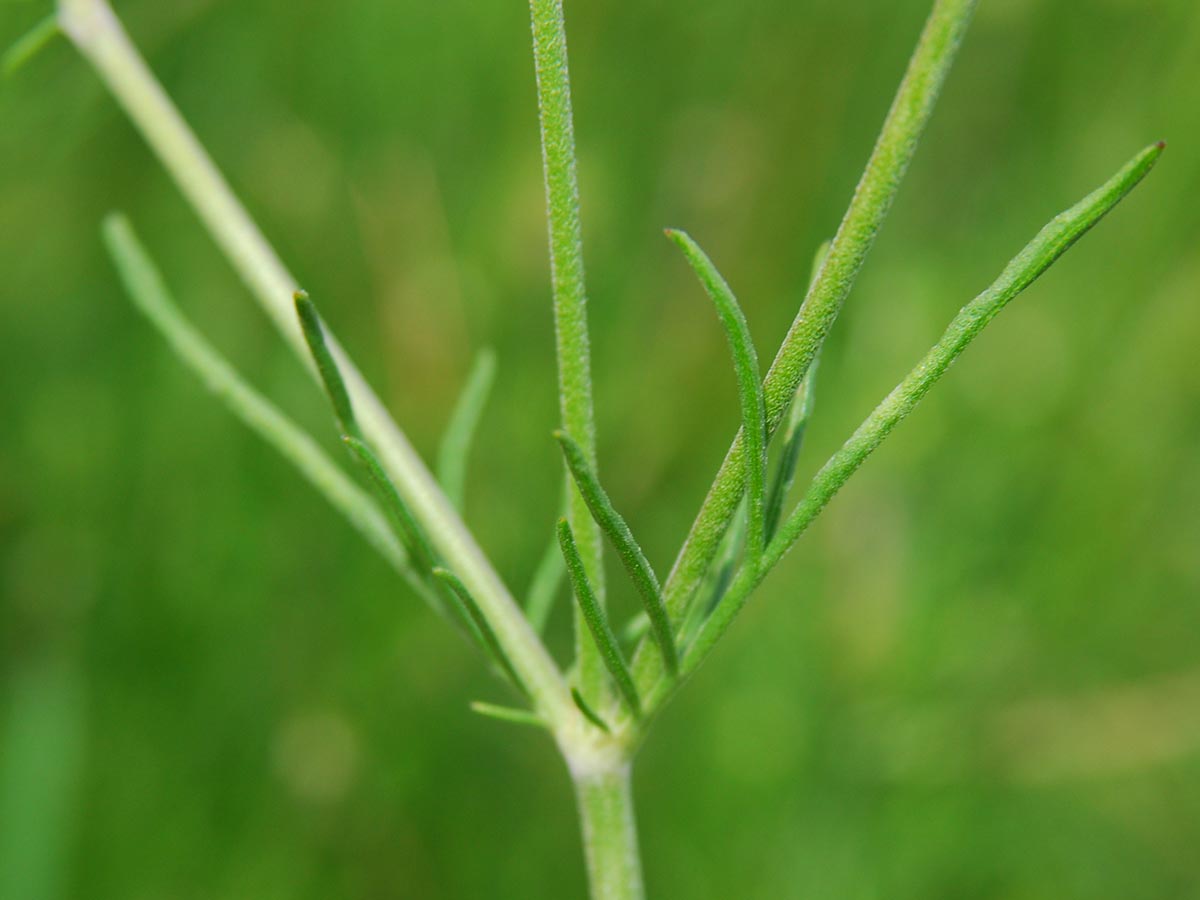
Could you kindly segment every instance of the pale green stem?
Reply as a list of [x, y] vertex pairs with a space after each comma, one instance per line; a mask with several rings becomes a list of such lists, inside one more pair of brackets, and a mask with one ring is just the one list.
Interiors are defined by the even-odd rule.
[[645, 896], [638, 846], [631, 786], [631, 771], [627, 762], [597, 771], [577, 772], [573, 776], [580, 814], [586, 861], [592, 900], [642, 900]]
[[[589, 464], [596, 470], [596, 445], [578, 178], [565, 25], [561, 0], [530, 0], [541, 132], [548, 223], [562, 428], [583, 450]], [[603, 606], [605, 597], [601, 533], [577, 487], [567, 478], [567, 516], [597, 600]], [[575, 639], [578, 682], [582, 693], [594, 704], [608, 696], [603, 664], [581, 615], [575, 615]]]
[[[58, 19], [61, 28], [98, 73], [162, 162], [258, 301], [311, 372], [313, 367], [294, 312], [293, 297], [298, 287], [146, 65], [105, 0], [59, 0]], [[342, 372], [365, 435], [377, 449], [381, 461], [450, 569], [456, 572], [477, 599], [543, 715], [566, 730], [574, 730], [580, 718], [560, 672], [471, 535], [399, 428], [356, 368], [331, 337], [330, 346]]]
[[[909, 166], [975, 8], [977, 0], [936, 0], [865, 170], [827, 256], [765, 378], [764, 389], [768, 437], [773, 434], [786, 413], [798, 387], [831, 328], [892, 205], [902, 179]], [[679, 621], [704, 578], [745, 490], [742, 434], [738, 433], [705, 499], [664, 586], [664, 598], [675, 623]], [[634, 669], [640, 689], [657, 682], [663, 666], [644, 639], [635, 657]]]

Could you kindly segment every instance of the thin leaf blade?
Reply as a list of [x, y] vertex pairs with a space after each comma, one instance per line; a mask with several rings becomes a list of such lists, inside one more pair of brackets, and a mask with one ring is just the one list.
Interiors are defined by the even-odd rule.
[[649, 562], [624, 518], [618, 513], [586, 458], [581, 447], [566, 433], [559, 431], [554, 435], [562, 450], [569, 470], [594, 519], [616, 549], [618, 556], [636, 588], [644, 609], [651, 621], [652, 631], [659, 646], [668, 672], [674, 673], [678, 666], [678, 657], [671, 625], [662, 597], [658, 580]]
[[437, 476], [445, 494], [460, 511], [464, 502], [466, 474], [471, 447], [495, 380], [497, 366], [495, 353], [488, 347], [478, 354], [450, 418], [439, 449], [437, 461]]
[[604, 611], [598, 601], [592, 588], [569, 523], [564, 518], [559, 520], [557, 528], [560, 546], [578, 605], [603, 661], [620, 693], [634, 716], [640, 716], [641, 703], [632, 676]]
[[332, 354], [326, 340], [325, 330], [315, 306], [306, 292], [300, 290], [294, 294], [295, 309], [307, 345], [342, 433], [362, 441], [362, 433], [358, 425], [351, 400], [339, 367]]
[[504, 672], [518, 691], [527, 696], [528, 692], [511, 660], [505, 652], [488, 620], [464, 583], [453, 573], [443, 567], [435, 567], [432, 571], [433, 577], [448, 589], [461, 613], [473, 627], [473, 633], [477, 635], [483, 649]]
[[746, 485], [748, 497], [748, 549], [756, 563], [765, 546], [766, 466], [766, 412], [758, 359], [745, 316], [733, 292], [710, 258], [688, 234], [680, 230], [668, 229], [665, 233], [681, 250], [715, 305], [734, 359], [741, 410]]

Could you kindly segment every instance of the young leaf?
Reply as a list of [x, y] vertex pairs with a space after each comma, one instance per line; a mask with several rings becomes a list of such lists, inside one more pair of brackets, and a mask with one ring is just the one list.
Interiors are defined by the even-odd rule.
[[436, 564], [436, 556], [423, 531], [408, 506], [386, 474], [374, 453], [362, 440], [351, 435], [344, 435], [342, 440], [366, 474], [376, 496], [385, 511], [398, 538], [403, 542], [410, 557], [420, 572], [429, 573]]
[[490, 348], [479, 352], [447, 426], [438, 452], [437, 476], [445, 494], [457, 508], [462, 509], [467, 465], [472, 441], [494, 382], [496, 370], [496, 355]]
[[549, 617], [559, 593], [566, 572], [564, 561], [556, 536], [548, 545], [532, 579], [525, 605], [525, 615], [536, 634], [543, 634]]
[[576, 706], [586, 719], [598, 728], [606, 733], [611, 733], [610, 727], [590, 706], [577, 688], [571, 688], [571, 694]]
[[558, 524], [558, 534], [561, 550], [579, 607], [597, 646], [601, 657], [620, 693], [635, 716], [640, 715], [640, 701], [631, 675], [603, 609], [596, 600], [569, 524], [564, 517]]
[[638, 591], [644, 609], [650, 619], [654, 636], [660, 648], [667, 671], [673, 674], [677, 670], [678, 658], [670, 621], [662, 598], [658, 580], [642, 550], [634, 538], [628, 525], [616, 510], [580, 447], [566, 434], [560, 431], [554, 434], [562, 449], [568, 468], [594, 519], [613, 544], [622, 563]]
[[628, 646], [634, 645], [650, 632], [651, 626], [650, 619], [643, 610], [635, 615], [622, 627], [620, 636], [621, 642]]
[[751, 558], [756, 564], [764, 549], [765, 519], [766, 419], [759, 364], [745, 317], [732, 291], [711, 260], [689, 235], [681, 231], [669, 229], [665, 233], [681, 250], [715, 304], [733, 355], [741, 407], [746, 486], [748, 494], [748, 546]]
[[681, 644], [688, 644], [706, 619], [716, 607], [728, 591], [738, 570], [738, 561], [743, 556], [747, 534], [746, 503], [744, 499], [739, 506], [732, 523], [726, 532], [712, 571], [702, 585], [700, 593], [702, 602], [694, 603], [689, 607], [681, 639]]
[[161, 275], [124, 216], [113, 214], [104, 219], [103, 238], [126, 288], [136, 307], [164, 337], [174, 352], [237, 417], [288, 460], [407, 581], [436, 610], [441, 605], [413, 569], [412, 563], [376, 502], [336, 465], [311, 437], [250, 386], [183, 316], [170, 296]]
[[470, 703], [470, 709], [478, 714], [491, 718], [510, 723], [541, 728], [547, 727], [545, 721], [535, 713], [530, 711], [503, 706], [480, 701]]
[[5, 78], [11, 77], [50, 43], [61, 31], [56, 14], [51, 14], [42, 20], [16, 42], [6, 51], [0, 64], [0, 70]]
[[[819, 353], [814, 358], [792, 401], [783, 436], [783, 449], [775, 478], [768, 494], [764, 540], [769, 544], [777, 529], [782, 512], [782, 506], [793, 485], [796, 468], [813, 408], [815, 381], [819, 366]], [[818, 248], [814, 256], [810, 279], [810, 288], [815, 281], [828, 255], [831, 242], [827, 241]]]
[[332, 355], [326, 342], [324, 329], [317, 310], [306, 292], [300, 291], [294, 295], [295, 308], [305, 340], [314, 361], [342, 433], [362, 441], [362, 435], [355, 417], [351, 400], [338, 366]]
[[449, 570], [436, 566], [431, 572], [435, 579], [448, 588], [466, 621], [472, 626], [473, 632], [477, 637], [483, 650], [502, 668], [514, 686], [524, 695], [528, 693], [514, 666], [496, 636], [494, 631], [475, 600], [461, 580]]
[[784, 503], [793, 485], [797, 466], [813, 407], [814, 383], [819, 367], [819, 356], [814, 359], [797, 393], [783, 433], [783, 447], [778, 466], [768, 497], [765, 524], [765, 540], [770, 543], [778, 527]]

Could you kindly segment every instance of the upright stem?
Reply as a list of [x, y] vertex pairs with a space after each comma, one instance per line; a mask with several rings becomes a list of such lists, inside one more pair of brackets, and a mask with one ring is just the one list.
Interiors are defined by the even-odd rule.
[[[552, 278], [561, 420], [563, 428], [583, 450], [592, 468], [596, 468], [596, 448], [579, 191], [565, 25], [561, 0], [530, 0], [542, 143]], [[578, 490], [566, 474], [567, 516], [588, 576], [601, 605], [604, 599], [601, 534]], [[577, 668], [580, 690], [594, 703], [608, 695], [602, 662], [582, 616], [576, 614], [575, 625]]]
[[[293, 295], [298, 285], [262, 234], [133, 45], [106, 0], [58, 0], [58, 25], [93, 67], [135, 124], [261, 305], [303, 361], [313, 367], [294, 312]], [[396, 485], [444, 559], [475, 596], [544, 716], [549, 722], [570, 723], [579, 718], [561, 674], [479, 546], [386, 409], [335, 341], [330, 342], [364, 431]]]
[[574, 780], [581, 821], [587, 866], [592, 900], [642, 900], [645, 895], [637, 839], [631, 784], [631, 768], [628, 761], [614, 767], [594, 772], [576, 773]]

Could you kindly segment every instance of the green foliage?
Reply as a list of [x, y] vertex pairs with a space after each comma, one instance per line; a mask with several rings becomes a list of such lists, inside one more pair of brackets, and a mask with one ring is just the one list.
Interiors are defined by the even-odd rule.
[[437, 470], [439, 482], [448, 499], [461, 510], [464, 499], [467, 465], [472, 443], [494, 382], [496, 370], [496, 357], [493, 351], [486, 349], [479, 352], [448, 423], [439, 449]]
[[716, 306], [733, 355], [741, 404], [742, 426], [740, 437], [743, 447], [742, 455], [745, 465], [744, 481], [748, 497], [747, 520], [747, 539], [750, 552], [756, 561], [765, 549], [764, 532], [766, 521], [766, 426], [764, 402], [758, 359], [745, 317], [730, 287], [709, 258], [690, 236], [679, 230], [667, 230], [668, 237], [679, 246]]
[[558, 522], [558, 537], [567, 572], [583, 619], [586, 623], [602, 659], [621, 695], [634, 715], [640, 715], [641, 706], [637, 691], [627, 664], [603, 608], [599, 603], [580, 554], [569, 523], [565, 518]]
[[56, 16], [50, 15], [41, 21], [9, 48], [0, 59], [0, 72], [5, 77], [11, 77], [16, 73], [60, 34], [60, 30]]
[[306, 293], [301, 291], [296, 293], [294, 298], [297, 315], [306, 341], [340, 429], [343, 436], [352, 437], [362, 442], [363, 438], [354, 413], [350, 397], [339, 369], [328, 347], [323, 327], [315, 306]]
[[448, 588], [481, 647], [504, 672], [515, 688], [522, 694], [528, 694], [514, 666], [508, 657], [478, 604], [460, 579], [452, 573], [442, 567], [435, 567], [432, 571], [434, 578]]
[[[428, 420], [448, 420], [433, 478], [240, 205], [133, 49], [104, 0], [63, 0], [59, 15], [20, 42], [3, 62], [12, 69], [61, 29], [97, 68], [258, 299], [323, 384], [347, 447], [372, 489], [364, 492], [299, 427], [253, 389], [175, 308], [154, 265], [122, 219], [106, 221], [105, 239], [136, 305], [231, 411], [293, 463], [414, 588], [440, 611], [451, 609], [503, 677], [531, 701], [531, 711], [475, 702], [470, 708], [489, 717], [550, 731], [576, 782], [593, 896], [629, 899], [643, 896], [629, 788], [629, 764], [652, 719], [688, 675], [702, 663], [748, 600], [840, 489], [993, 318], [1132, 189], [1154, 165], [1163, 147], [1149, 147], [1096, 193], [1052, 221], [1010, 264], [994, 284], [964, 307], [932, 350], [820, 469], [791, 513], [786, 510], [809, 432], [818, 358], [832, 361], [835, 402], [823, 403], [821, 421], [836, 426], [857, 369], [825, 342], [892, 205], [975, 7], [966, 0], [937, 0], [838, 234], [819, 256], [804, 300], [764, 379], [744, 313], [712, 261], [684, 232], [669, 232], [715, 303], [735, 361], [742, 425], [664, 583], [599, 481], [578, 177], [562, 4], [556, 0], [531, 0], [550, 247], [562, 449], [569, 478], [558, 538], [536, 566], [522, 612], [497, 574], [520, 568], [507, 557], [494, 566], [460, 518], [469, 456], [496, 372], [492, 353], [480, 353], [453, 412], [426, 410]], [[780, 678], [759, 692], [717, 682], [731, 726], [714, 719], [712, 747], [699, 747], [695, 765], [725, 765], [754, 790], [740, 723], [753, 717], [753, 733], [780, 726], [780, 708], [805, 716], [815, 734], [848, 729], [858, 710], [832, 712], [811, 697], [779, 696]], [[936, 249], [919, 229], [897, 241], [887, 274], [902, 270], [924, 289], [952, 283], [928, 276], [925, 259], [960, 277], [978, 249], [960, 227]], [[504, 530], [508, 552], [536, 556], [544, 534], [514, 485], [497, 483], [480, 492], [481, 534]], [[600, 538], [609, 538], [645, 610], [622, 634], [636, 647], [631, 665], [615, 635], [606, 603]], [[775, 252], [795, 222], [768, 220], [772, 196], [721, 198], [722, 188], [697, 181], [688, 188], [756, 211], [742, 245]], [[562, 672], [548, 650], [557, 638], [547, 624], [566, 574], [576, 597], [576, 659]], [[486, 438], [488, 473], [499, 480], [505, 458], [522, 460], [521, 486], [544, 499], [543, 473], [524, 463], [537, 455], [509, 430]], [[640, 354], [615, 383], [629, 389], [631, 369], [670, 373], [677, 321], [652, 334], [656, 354]], [[606, 359], [631, 332], [610, 299], [616, 292], [605, 274], [600, 295]], [[975, 203], [943, 158], [928, 205], [943, 215], [954, 202]], [[674, 458], [689, 489], [709, 447], [698, 441]], [[680, 517], [664, 506], [642, 526], [650, 549]], [[715, 130], [731, 143], [721, 167], [753, 169], [735, 129]], [[940, 563], [923, 565], [925, 583], [969, 562], [939, 547]], [[812, 684], [813, 653], [781, 661], [797, 684]], [[678, 412], [679, 436], [706, 434], [706, 410]], [[867, 754], [845, 763], [857, 779], [893, 773]], [[505, 333], [527, 335], [532, 319], [515, 305], [505, 308]], [[525, 390], [536, 358], [519, 346], [513, 376]], [[666, 458], [644, 449], [636, 422], [621, 438], [660, 467]], [[777, 282], [748, 280], [743, 297], [779, 295]], [[835, 555], [804, 589], [834, 585]], [[300, 545], [304, 530], [290, 524], [278, 546]], [[443, 669], [420, 662], [427, 692]], [[811, 831], [835, 842], [836, 823], [820, 822]], [[643, 186], [628, 196], [682, 198]], [[597, 166], [597, 184], [616, 185], [613, 171]], [[186, 483], [156, 480], [162, 491], [186, 491]], [[644, 11], [629, 10], [630, 28], [645, 26]], [[473, 252], [456, 228], [454, 254]], [[296, 151], [291, 140], [269, 145], [273, 154]], [[865, 61], [861, 82], [874, 82], [875, 63]], [[471, 196], [484, 208], [512, 200]], [[816, 229], [823, 196], [811, 199]], [[528, 295], [497, 279], [497, 291]], [[888, 288], [906, 295], [911, 285], [899, 282]], [[449, 203], [455, 217], [469, 204]], [[921, 517], [937, 516], [931, 500]], [[447, 85], [427, 78], [434, 93]]]
[[555, 437], [562, 449], [568, 468], [594, 519], [613, 544], [623, 565], [637, 590], [668, 672], [675, 673], [678, 665], [677, 653], [669, 619], [662, 598], [658, 580], [643, 551], [625, 520], [616, 510], [588, 462], [582, 449], [571, 437], [562, 432], [556, 432]]

